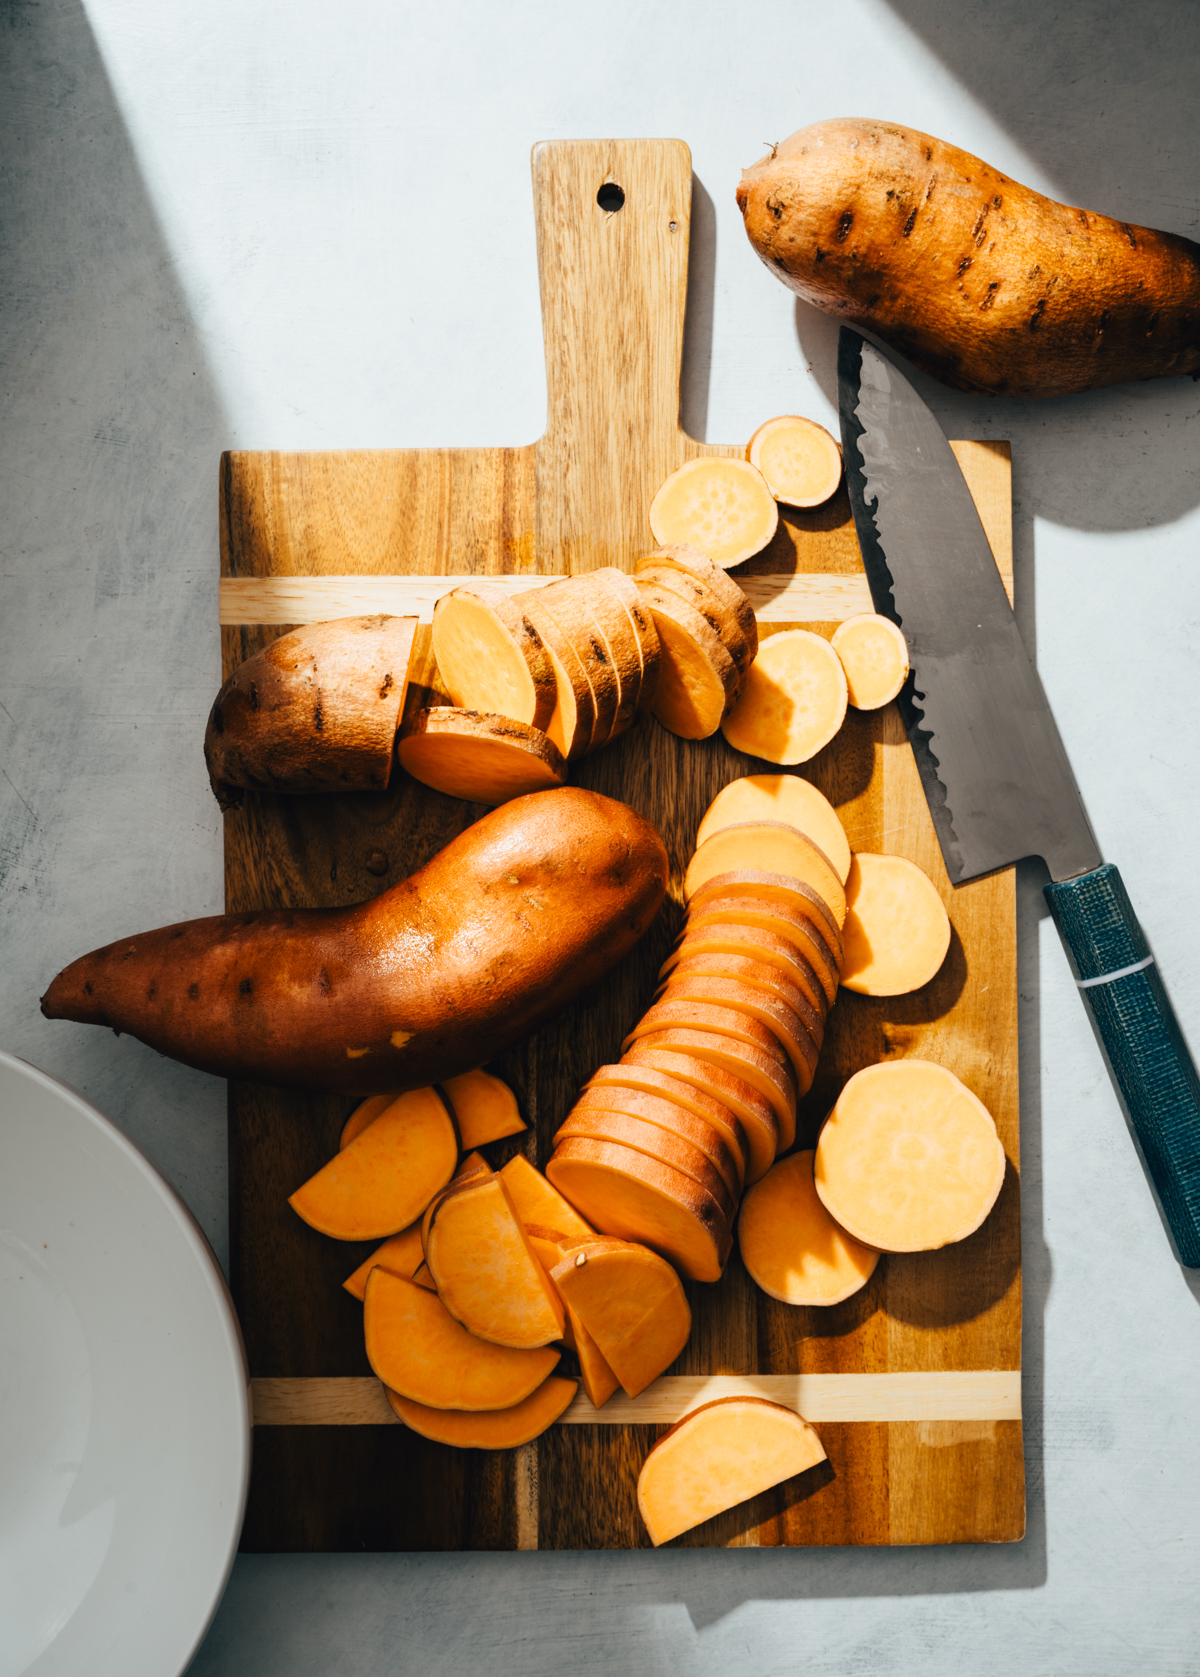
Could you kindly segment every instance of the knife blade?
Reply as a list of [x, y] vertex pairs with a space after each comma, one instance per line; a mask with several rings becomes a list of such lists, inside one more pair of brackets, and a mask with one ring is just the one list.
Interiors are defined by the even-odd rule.
[[939, 423], [904, 374], [872, 344], [843, 326], [838, 355], [839, 412], [848, 492], [875, 610], [895, 622], [906, 636], [911, 672], [899, 702], [948, 874], [955, 885], [1031, 856], [1044, 860], [1051, 880], [1044, 888], [1181, 1263], [1200, 1268], [1200, 1081], [1148, 944], [1115, 866], [1103, 863], [1044, 691], [1026, 650], [971, 495]]

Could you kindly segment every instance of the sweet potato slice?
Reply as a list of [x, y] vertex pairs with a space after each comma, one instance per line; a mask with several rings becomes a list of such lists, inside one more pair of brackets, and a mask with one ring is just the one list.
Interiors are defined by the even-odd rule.
[[746, 823], [781, 822], [794, 827], [820, 848], [844, 885], [849, 871], [851, 856], [849, 843], [838, 813], [818, 789], [796, 774], [746, 776], [730, 783], [714, 799], [702, 819], [696, 835], [697, 848], [719, 830]]
[[593, 584], [604, 588], [621, 608], [633, 632], [641, 667], [641, 674], [636, 709], [643, 711], [650, 708], [657, 686], [661, 649], [652, 614], [642, 600], [637, 585], [632, 577], [614, 567], [605, 567], [588, 574]]
[[446, 707], [425, 708], [407, 719], [395, 744], [400, 764], [412, 778], [442, 793], [466, 801], [495, 806], [525, 794], [553, 789], [566, 783], [566, 760], [548, 737], [537, 728], [504, 715]]
[[[629, 1086], [627, 1082], [599, 1082], [594, 1078], [580, 1095], [568, 1118], [586, 1112], [605, 1112], [622, 1114], [654, 1124], [675, 1134], [702, 1151], [719, 1172], [736, 1201], [744, 1188], [746, 1144], [742, 1126], [728, 1109], [709, 1099], [708, 1110], [721, 1116], [700, 1115], [700, 1099], [696, 1091], [677, 1085], [684, 1099]], [[622, 1068], [610, 1068], [620, 1076]]]
[[795, 1080], [785, 1056], [781, 1061], [739, 1035], [696, 1027], [668, 1026], [636, 1039], [635, 1046], [678, 1050], [696, 1058], [706, 1060], [748, 1083], [770, 1104], [779, 1127], [771, 1149], [772, 1159], [784, 1133], [794, 1133], [796, 1092]]
[[833, 739], [843, 724], [848, 701], [848, 688], [842, 663], [826, 638], [808, 630], [793, 629], [776, 632], [764, 640], [746, 678], [738, 703], [721, 725], [727, 741], [735, 750], [782, 765], [795, 765], [809, 761]]
[[[574, 1136], [611, 1141], [627, 1146], [670, 1165], [695, 1180], [725, 1206], [729, 1217], [735, 1213], [741, 1189], [729, 1150], [714, 1131], [707, 1147], [703, 1147], [674, 1128], [614, 1109], [577, 1105], [567, 1115], [553, 1138], [554, 1144]], [[720, 1164], [712, 1158], [712, 1150], [719, 1154]]]
[[581, 593], [576, 585], [579, 579], [572, 577], [548, 585], [530, 595], [554, 621], [570, 644], [584, 671], [593, 695], [595, 719], [588, 749], [594, 750], [607, 743], [612, 736], [620, 701], [619, 680], [599, 626], [590, 608], [586, 593]]
[[417, 619], [373, 615], [308, 625], [276, 640], [243, 663], [223, 685], [211, 709], [203, 746], [212, 790], [224, 810], [239, 806], [246, 790], [298, 793], [379, 791], [388, 787], [394, 739], [404, 700]]
[[659, 677], [652, 711], [667, 730], [685, 739], [705, 739], [716, 732], [725, 716], [736, 701], [740, 683], [735, 662], [707, 621], [691, 605], [665, 590], [652, 587], [640, 587], [642, 598], [653, 617], [661, 648]]
[[684, 895], [689, 901], [702, 885], [737, 868], [763, 871], [799, 880], [811, 887], [829, 909], [840, 932], [846, 915], [845, 891], [836, 869], [816, 843], [789, 825], [777, 821], [744, 822], [720, 830], [704, 841], [694, 854], [684, 877]]
[[849, 705], [861, 710], [878, 709], [898, 696], [910, 671], [907, 643], [901, 629], [889, 619], [875, 614], [860, 614], [841, 622], [831, 638], [831, 645], [841, 660], [847, 681]]
[[695, 891], [689, 906], [689, 918], [712, 911], [716, 901], [734, 898], [747, 900], [747, 906], [765, 903], [814, 920], [839, 967], [843, 954], [843, 940], [840, 926], [831, 908], [819, 892], [803, 880], [753, 868], [736, 868], [709, 880]]
[[289, 1197], [289, 1205], [312, 1227], [336, 1239], [364, 1240], [396, 1234], [419, 1218], [434, 1195], [450, 1180], [458, 1160], [458, 1139], [452, 1117], [433, 1089], [425, 1088], [402, 1093], [358, 1137]]
[[521, 1155], [516, 1155], [498, 1173], [504, 1181], [519, 1216], [525, 1226], [536, 1225], [542, 1230], [556, 1232], [567, 1242], [585, 1240], [597, 1232], [558, 1191], [546, 1176]]
[[[803, 959], [794, 950], [795, 959], [786, 967], [755, 959], [752, 953], [690, 952], [684, 951], [664, 968], [661, 978], [703, 976], [739, 980], [767, 991], [803, 1016], [806, 1009], [811, 1010], [822, 1033], [828, 1009], [825, 993], [810, 964], [806, 974], [799, 964]], [[743, 945], [743, 950], [752, 951], [752, 945]]]
[[639, 638], [614, 584], [606, 580], [606, 572], [598, 570], [573, 577], [568, 581], [587, 608], [602, 637], [618, 686], [617, 710], [609, 738], [614, 739], [629, 729], [638, 710], [642, 670], [642, 658]]
[[733, 659], [740, 685], [754, 658], [757, 647], [757, 631], [750, 638], [743, 630], [740, 614], [733, 610], [698, 577], [678, 569], [643, 560], [637, 571], [638, 584], [675, 595], [700, 613]]
[[[690, 918], [681, 937], [667, 957], [660, 972], [661, 977], [686, 959], [747, 959], [756, 964], [768, 965], [808, 994], [814, 1006], [828, 1005], [836, 995], [838, 983], [838, 964], [823, 939], [824, 955], [809, 947], [806, 951], [796, 942], [764, 927], [714, 915]], [[820, 938], [811, 922], [805, 922], [813, 938]]]
[[344, 1289], [361, 1302], [364, 1298], [367, 1276], [373, 1268], [379, 1265], [404, 1278], [411, 1279], [424, 1262], [420, 1225], [415, 1223], [408, 1228], [384, 1241], [343, 1283]]
[[704, 897], [690, 906], [689, 918], [674, 949], [680, 950], [685, 942], [698, 938], [733, 937], [740, 929], [752, 942], [759, 933], [788, 943], [798, 956], [810, 963], [830, 1003], [836, 998], [843, 955], [842, 939], [835, 926], [813, 907], [801, 908], [785, 901], [774, 902], [748, 895]]
[[696, 546], [725, 570], [759, 553], [773, 539], [778, 523], [778, 509], [762, 474], [747, 461], [709, 455], [686, 462], [667, 478], [654, 496], [649, 512], [649, 523], [659, 545], [682, 543]]
[[751, 602], [737, 581], [699, 549], [687, 544], [669, 544], [658, 548], [637, 563], [635, 575], [645, 566], [660, 572], [671, 569], [700, 581], [734, 617], [741, 632], [751, 648], [751, 659], [756, 654], [758, 645], [757, 619]]
[[551, 1273], [572, 1243], [551, 1230], [540, 1229], [535, 1225], [526, 1229], [531, 1245], [547, 1274], [548, 1285], [554, 1287], [564, 1311], [563, 1344], [576, 1354], [585, 1391], [594, 1408], [601, 1408], [619, 1387], [619, 1381], [576, 1312], [567, 1302], [555, 1285]]
[[493, 1172], [456, 1184], [435, 1202], [423, 1239], [425, 1258], [441, 1299], [452, 1316], [476, 1336], [491, 1343], [522, 1349], [536, 1349], [562, 1337], [563, 1319], [560, 1306], [531, 1247], [518, 1213], [502, 1179]]
[[645, 1245], [612, 1239], [589, 1242], [569, 1250], [553, 1272], [554, 1282], [586, 1327], [628, 1395], [637, 1396], [673, 1362], [686, 1345], [691, 1329], [691, 1311], [683, 1288], [672, 1266]]
[[933, 881], [914, 863], [901, 856], [857, 853], [847, 883], [848, 914], [844, 930], [845, 958], [840, 982], [846, 989], [870, 996], [893, 996], [919, 989], [937, 974], [949, 949], [952, 926]]
[[348, 1117], [339, 1137], [339, 1151], [348, 1146], [379, 1115], [398, 1097], [399, 1090], [388, 1093], [372, 1096], [361, 1102]]
[[737, 978], [674, 973], [655, 998], [655, 1006], [660, 1002], [694, 1001], [723, 1008], [731, 1008], [767, 1026], [790, 1059], [799, 1083], [806, 1089], [815, 1070], [823, 1033], [823, 1025], [802, 997], [795, 997], [805, 1011], [801, 1014], [771, 993]]
[[413, 1431], [430, 1440], [454, 1447], [494, 1450], [510, 1449], [535, 1439], [561, 1417], [575, 1396], [578, 1382], [558, 1376], [550, 1376], [528, 1398], [509, 1408], [475, 1412], [440, 1409], [414, 1402], [387, 1388], [388, 1401], [399, 1419]]
[[482, 1069], [476, 1069], [444, 1081], [438, 1089], [449, 1105], [457, 1122], [462, 1148], [476, 1148], [524, 1131], [526, 1127], [511, 1088], [500, 1079]]
[[531, 590], [522, 601], [526, 615], [541, 637], [554, 671], [556, 683], [556, 701], [554, 710], [544, 730], [547, 736], [567, 760], [573, 760], [589, 749], [596, 720], [595, 700], [582, 662], [567, 638], [554, 620], [539, 604], [536, 590]]
[[[603, 1099], [626, 1094], [667, 1101], [718, 1129], [733, 1153], [743, 1187], [751, 1154], [743, 1123], [727, 1104], [699, 1088], [650, 1065], [627, 1062], [599, 1067], [581, 1093], [581, 1100], [592, 1093]], [[616, 1110], [642, 1110], [623, 1107]]]
[[424, 1260], [412, 1276], [413, 1283], [424, 1290], [437, 1295], [437, 1286]]
[[650, 1046], [642, 1039], [622, 1055], [621, 1068], [636, 1075], [662, 1074], [702, 1095], [726, 1105], [742, 1126], [746, 1141], [746, 1183], [756, 1181], [768, 1170], [776, 1155], [780, 1131], [779, 1119], [774, 1107], [753, 1085], [721, 1064], [693, 1055], [678, 1043]]
[[514, 719], [543, 730], [556, 708], [557, 688], [552, 662], [539, 634], [519, 599], [514, 601], [498, 589], [478, 584], [471, 588], [457, 588], [441, 597], [434, 606], [432, 637], [434, 654], [441, 679], [455, 706]]
[[745, 1196], [739, 1213], [738, 1240], [743, 1263], [754, 1282], [774, 1299], [796, 1306], [833, 1306], [865, 1287], [876, 1267], [880, 1253], [856, 1240], [836, 1224], [817, 1194], [813, 1178], [814, 1152], [808, 1149], [780, 1159]]
[[817, 1433], [795, 1412], [758, 1397], [731, 1397], [708, 1403], [689, 1413], [656, 1443], [644, 1462], [638, 1480], [638, 1506], [653, 1544], [657, 1547], [719, 1513], [811, 1468], [826, 1458]]
[[[669, 997], [652, 1005], [624, 1042], [623, 1051], [638, 1040], [676, 1029], [705, 1033], [724, 1039], [728, 1048], [749, 1051], [761, 1062], [764, 1078], [776, 1092], [782, 1134], [787, 1134], [791, 1126], [784, 1113], [789, 1111], [794, 1115], [795, 1093], [806, 1093], [811, 1083], [812, 1071], [806, 1066], [804, 1076], [794, 1068], [787, 1052], [772, 1029], [759, 1023], [748, 1011], [735, 1007]], [[747, 1074], [749, 1081], [756, 1081], [756, 1075]]]
[[946, 1068], [920, 1059], [899, 1059], [867, 1067], [850, 1078], [823, 1125], [816, 1150], [814, 1179], [818, 1195], [836, 1221], [861, 1243], [889, 1251], [903, 1252], [933, 1249], [964, 1239], [982, 1224], [999, 1194], [1007, 1164], [993, 1119], [981, 1101]]
[[553, 1372], [561, 1353], [552, 1349], [525, 1350], [495, 1345], [475, 1337], [455, 1320], [437, 1295], [378, 1266], [368, 1276], [364, 1306], [364, 1327], [367, 1357], [375, 1374], [397, 1394], [434, 1408], [480, 1411], [513, 1407], [529, 1396]]
[[747, 448], [747, 458], [762, 474], [775, 500], [797, 508], [815, 507], [829, 500], [837, 490], [842, 477], [842, 460], [840, 445], [825, 428], [814, 421], [797, 415], [782, 415], [767, 421], [754, 432]]
[[697, 1281], [718, 1281], [731, 1247], [731, 1224], [726, 1208], [694, 1180], [670, 1166], [616, 1143], [572, 1136], [559, 1145], [546, 1168], [550, 1179], [602, 1233], [647, 1245]]

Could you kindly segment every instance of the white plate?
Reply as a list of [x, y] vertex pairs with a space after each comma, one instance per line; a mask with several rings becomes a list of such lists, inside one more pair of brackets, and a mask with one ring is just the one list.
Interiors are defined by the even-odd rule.
[[0, 1052], [0, 1677], [174, 1677], [187, 1666], [211, 1619], [231, 1568], [243, 1516], [250, 1456], [250, 1423], [245, 1362], [236, 1318], [217, 1261], [184, 1205], [130, 1142], [80, 1096], [21, 1060]]

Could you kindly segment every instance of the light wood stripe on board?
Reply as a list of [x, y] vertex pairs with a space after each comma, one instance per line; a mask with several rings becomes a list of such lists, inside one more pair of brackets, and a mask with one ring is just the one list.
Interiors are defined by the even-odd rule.
[[[633, 1400], [619, 1392], [598, 1412], [581, 1393], [558, 1424], [672, 1424], [698, 1405], [724, 1396], [745, 1395], [764, 1397], [794, 1409], [813, 1422], [995, 1421], [1021, 1419], [1020, 1370], [957, 1371], [731, 1376], [663, 1377]], [[379, 1380], [369, 1377], [346, 1378], [260, 1378], [250, 1382], [255, 1425], [370, 1425], [396, 1422]]]

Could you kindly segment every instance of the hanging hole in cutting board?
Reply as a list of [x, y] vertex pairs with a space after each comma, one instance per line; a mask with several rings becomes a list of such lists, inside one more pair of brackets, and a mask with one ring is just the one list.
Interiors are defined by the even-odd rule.
[[625, 200], [625, 194], [620, 185], [614, 182], [608, 181], [601, 186], [597, 194], [597, 202], [600, 208], [610, 214], [616, 213], [623, 207]]

